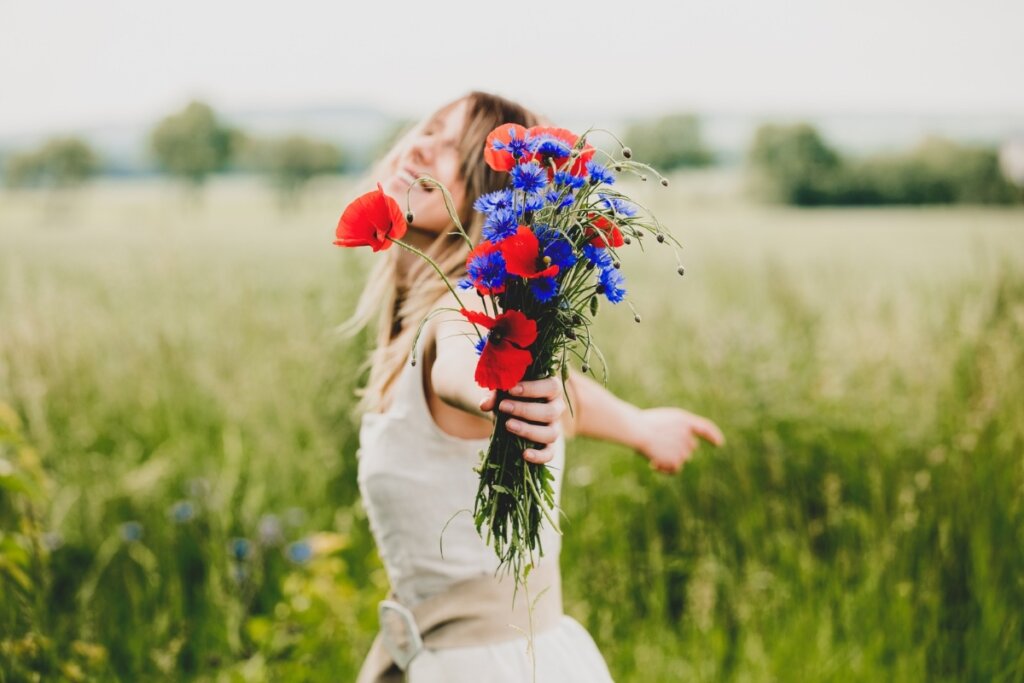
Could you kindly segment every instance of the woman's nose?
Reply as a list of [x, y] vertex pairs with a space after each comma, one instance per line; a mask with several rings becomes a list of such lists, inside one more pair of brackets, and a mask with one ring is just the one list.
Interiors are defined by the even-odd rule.
[[424, 164], [432, 162], [433, 156], [433, 147], [430, 139], [425, 136], [418, 136], [413, 142], [411, 149], [411, 154], [414, 162], [420, 164]]

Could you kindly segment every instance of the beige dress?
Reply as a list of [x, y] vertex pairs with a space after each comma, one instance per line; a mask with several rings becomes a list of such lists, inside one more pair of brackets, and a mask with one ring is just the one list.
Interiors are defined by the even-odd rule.
[[[362, 420], [358, 458], [358, 483], [371, 528], [397, 601], [410, 608], [466, 579], [495, 574], [498, 562], [493, 549], [483, 542], [473, 524], [472, 513], [478, 482], [479, 451], [487, 447], [487, 439], [462, 439], [443, 432], [434, 421], [427, 405], [422, 380], [422, 345], [415, 366], [407, 363], [397, 381], [391, 408], [385, 413], [367, 413]], [[612, 681], [606, 665], [590, 634], [572, 617], [562, 614], [556, 626], [534, 634], [534, 662], [527, 650], [527, 638], [511, 631], [509, 639], [496, 643], [433, 650], [426, 647], [413, 658], [407, 670], [409, 683], [522, 683], [533, 681], [534, 663], [537, 683], [602, 683]], [[539, 563], [558, 562], [561, 537], [546, 523], [540, 537], [545, 552]], [[560, 438], [550, 465], [555, 476], [553, 484], [559, 502], [565, 462], [565, 443]]]

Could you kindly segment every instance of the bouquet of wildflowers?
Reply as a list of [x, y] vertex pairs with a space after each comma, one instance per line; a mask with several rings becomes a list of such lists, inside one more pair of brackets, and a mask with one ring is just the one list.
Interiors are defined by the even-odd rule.
[[[454, 284], [444, 279], [457, 300], [462, 296], [480, 296], [485, 312], [471, 311], [462, 306], [460, 312], [475, 328], [479, 359], [474, 378], [480, 386], [498, 391], [496, 406], [519, 381], [541, 379], [559, 373], [564, 383], [571, 363], [578, 362], [582, 371], [594, 373], [594, 361], [600, 362], [602, 375], [607, 378], [607, 367], [590, 331], [602, 299], [614, 304], [627, 301], [637, 323], [641, 318], [627, 298], [618, 250], [652, 236], [660, 243], [679, 244], [646, 209], [613, 188], [618, 173], [633, 173], [645, 181], [651, 172], [666, 186], [669, 182], [648, 165], [634, 161], [629, 147], [621, 147], [621, 156], [596, 158], [598, 151], [567, 129], [503, 124], [489, 134], [484, 149], [485, 162], [494, 170], [510, 174], [507, 188], [477, 198], [473, 208], [485, 216], [481, 242], [474, 245], [461, 226], [446, 188], [425, 175], [417, 181], [441, 187], [452, 221], [470, 248], [465, 278]], [[521, 453], [533, 444], [505, 430], [506, 415], [498, 411], [488, 450], [481, 453], [479, 486], [473, 513], [477, 531], [483, 536], [484, 526], [500, 561], [499, 568], [511, 568], [519, 585], [533, 564], [533, 550], [541, 552], [540, 529], [544, 520], [557, 527], [549, 512], [555, 508], [552, 475], [546, 465], [526, 462]], [[392, 242], [430, 259], [401, 240], [407, 226], [399, 204], [386, 195], [379, 188], [356, 199], [344, 212], [337, 226], [335, 245], [387, 249]]]

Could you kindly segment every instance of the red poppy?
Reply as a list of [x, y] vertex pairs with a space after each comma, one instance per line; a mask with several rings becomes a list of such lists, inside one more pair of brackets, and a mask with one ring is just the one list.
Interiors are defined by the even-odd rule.
[[[527, 134], [527, 129], [519, 124], [507, 123], [496, 128], [486, 137], [484, 155], [485, 161], [493, 170], [501, 172], [509, 172], [516, 166], [517, 161], [506, 147], [513, 138], [523, 141]], [[506, 149], [495, 150], [492, 145], [496, 141], [500, 141]]]
[[383, 192], [381, 184], [377, 182], [377, 189], [359, 196], [348, 205], [341, 216], [336, 229], [335, 245], [347, 247], [370, 246], [374, 252], [389, 249], [392, 239], [400, 239], [406, 233], [407, 225], [403, 214], [397, 202]]
[[618, 227], [612, 222], [605, 217], [594, 213], [589, 213], [588, 216], [592, 222], [585, 228], [585, 236], [589, 237], [593, 237], [589, 243], [596, 247], [603, 248], [610, 246], [616, 248], [623, 246], [624, 242], [622, 234]]
[[511, 275], [516, 275], [528, 278], [553, 277], [560, 271], [558, 265], [546, 263], [540, 253], [540, 246], [536, 236], [529, 227], [520, 225], [514, 234], [501, 241], [498, 246], [504, 257], [507, 272]]
[[[579, 138], [572, 132], [563, 128], [534, 126], [527, 131], [531, 138], [536, 138], [543, 135], [549, 135], [566, 144], [570, 150], [574, 148]], [[572, 162], [569, 172], [575, 176], [582, 176], [586, 174], [586, 164], [594, 157], [595, 149], [590, 145], [585, 143], [580, 151], [580, 155]], [[544, 158], [539, 154], [535, 153], [527, 156], [526, 161], [537, 160], [542, 166], [548, 170], [549, 179], [554, 176], [548, 159]], [[558, 157], [554, 159], [556, 169], [561, 170], [567, 165], [571, 157]]]
[[532, 362], [532, 355], [527, 349], [537, 338], [537, 323], [519, 311], [511, 309], [492, 318], [482, 313], [462, 308], [461, 313], [472, 323], [478, 324], [490, 330], [477, 365], [475, 376], [478, 385], [490, 389], [509, 390], [519, 382]]

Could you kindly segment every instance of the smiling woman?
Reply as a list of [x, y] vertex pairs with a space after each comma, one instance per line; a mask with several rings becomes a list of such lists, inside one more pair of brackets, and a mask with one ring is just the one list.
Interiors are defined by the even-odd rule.
[[[480, 478], [476, 469], [494, 426], [495, 410], [509, 416], [504, 425], [512, 433], [536, 444], [522, 452], [524, 460], [551, 465], [555, 505], [559, 503], [565, 463], [565, 435], [579, 434], [629, 445], [650, 460], [653, 469], [674, 473], [690, 457], [700, 437], [717, 444], [723, 438], [712, 422], [675, 408], [642, 410], [615, 397], [594, 381], [572, 372], [565, 384], [576, 410], [569, 414], [558, 378], [519, 381], [497, 406], [496, 394], [479, 386], [501, 386], [538, 332], [533, 322], [510, 310], [492, 319], [483, 308], [481, 299], [465, 297], [465, 309], [418, 252], [427, 254], [451, 282], [482, 267], [451, 220], [443, 190], [426, 188], [423, 175], [443, 184], [472, 243], [489, 231], [508, 228], [507, 270], [530, 280], [545, 274], [537, 258], [537, 239], [528, 227], [488, 225], [469, 199], [498, 192], [507, 180], [483, 161], [486, 136], [503, 123], [535, 128], [541, 121], [523, 107], [493, 95], [475, 92], [444, 107], [405, 136], [374, 170], [382, 190], [356, 199], [374, 202], [366, 215], [383, 218], [381, 225], [339, 222], [339, 240], [354, 238], [371, 247], [406, 230], [398, 245], [381, 254], [348, 329], [355, 330], [377, 312], [380, 321], [369, 380], [362, 398], [358, 482], [371, 528], [392, 587], [391, 599], [380, 604], [381, 630], [363, 666], [357, 683], [399, 681], [405, 671], [411, 683], [458, 683], [462, 681], [592, 683], [611, 680], [606, 664], [588, 631], [563, 611], [559, 562], [561, 531], [547, 524], [540, 531], [542, 554], [527, 577], [524, 596], [510, 577], [498, 578], [499, 560], [491, 546], [480, 537], [470, 514]], [[464, 318], [476, 321], [491, 331], [479, 362]], [[424, 324], [417, 345], [412, 342], [422, 320]], [[523, 259], [512, 258], [520, 241]]]

